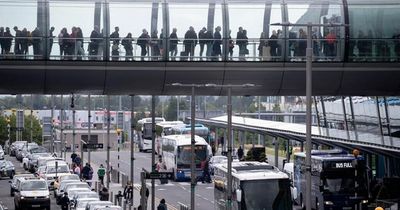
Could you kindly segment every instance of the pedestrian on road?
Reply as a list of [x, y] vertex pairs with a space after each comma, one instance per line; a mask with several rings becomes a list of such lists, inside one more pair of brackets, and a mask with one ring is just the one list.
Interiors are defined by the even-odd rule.
[[68, 197], [68, 193], [66, 192], [64, 192], [64, 195], [60, 200], [61, 209], [64, 210], [68, 210], [69, 208], [70, 201]]
[[160, 203], [157, 208], [157, 210], [167, 210], [167, 207], [165, 199], [161, 199]]
[[90, 180], [87, 182], [89, 186], [91, 186], [91, 182], [89, 181], [93, 178], [92, 177], [93, 172], [89, 163], [86, 163], [85, 167], [82, 170], [82, 178], [86, 180]]
[[109, 192], [107, 188], [105, 187], [104, 186], [100, 192], [99, 191], [99, 196], [101, 201], [108, 201], [109, 199]]
[[244, 153], [244, 152], [241, 146], [239, 146], [237, 153], [239, 160], [240, 162], [242, 160]]
[[103, 165], [104, 164], [100, 164], [100, 166], [97, 172], [98, 178], [100, 181], [103, 186], [104, 184], [104, 178], [106, 171]]
[[77, 154], [76, 153], [72, 153], [70, 157], [71, 157], [72, 164], [73, 163], [75, 163], [75, 159], [77, 156]]
[[74, 174], [79, 175], [77, 176], [81, 177], [81, 171], [79, 166], [75, 164], [74, 165]]
[[74, 158], [74, 162], [79, 168], [81, 165], [81, 157], [79, 155], [75, 155], [77, 156]]
[[133, 187], [132, 182], [128, 181], [126, 186], [125, 186], [123, 195], [126, 202], [129, 203], [131, 201], [133, 194]]

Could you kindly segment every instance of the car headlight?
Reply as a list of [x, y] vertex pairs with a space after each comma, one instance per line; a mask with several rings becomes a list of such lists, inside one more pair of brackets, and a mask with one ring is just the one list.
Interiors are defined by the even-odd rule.
[[365, 204], [369, 202], [368, 200], [362, 200], [362, 203]]
[[46, 199], [50, 198], [49, 197], [49, 195], [45, 196]]
[[333, 202], [331, 201], [325, 201], [325, 205], [333, 205]]
[[24, 199], [24, 197], [21, 197], [21, 199]]

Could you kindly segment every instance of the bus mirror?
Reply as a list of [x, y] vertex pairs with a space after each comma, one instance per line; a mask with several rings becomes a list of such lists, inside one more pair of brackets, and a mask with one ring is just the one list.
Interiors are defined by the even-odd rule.
[[242, 191], [239, 189], [237, 189], [236, 192], [236, 198], [237, 202], [241, 202], [242, 196]]

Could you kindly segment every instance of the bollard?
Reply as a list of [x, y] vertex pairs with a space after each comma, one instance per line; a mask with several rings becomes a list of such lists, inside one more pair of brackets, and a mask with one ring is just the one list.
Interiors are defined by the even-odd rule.
[[114, 198], [112, 190], [110, 193], [110, 197], [109, 199], [113, 204], [113, 198]]
[[125, 202], [123, 202], [123, 210], [126, 210], [126, 207], [127, 203]]

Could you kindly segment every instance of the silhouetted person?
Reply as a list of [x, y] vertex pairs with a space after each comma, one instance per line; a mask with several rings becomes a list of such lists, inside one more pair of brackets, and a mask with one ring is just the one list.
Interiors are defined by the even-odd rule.
[[4, 38], [5, 34], [4, 27], [0, 27], [0, 41], [1, 55], [3, 55], [5, 50], [4, 45], [4, 40], [5, 40]]
[[13, 35], [12, 35], [9, 27], [6, 27], [4, 35], [4, 50], [5, 54], [11, 53], [10, 52], [12, 43]]
[[75, 33], [76, 40], [75, 45], [75, 53], [77, 60], [82, 60], [85, 53], [84, 49], [83, 48], [83, 35], [82, 31], [80, 27], [77, 27]]
[[15, 33], [15, 38], [14, 49], [14, 53], [17, 55], [21, 54], [21, 39], [22, 33], [18, 28], [16, 25], [13, 29], [14, 29]]
[[175, 28], [173, 28], [173, 30], [169, 37], [170, 43], [170, 47], [169, 51], [170, 51], [171, 60], [175, 61], [177, 54], [177, 46], [179, 41], [177, 35], [177, 29]]
[[138, 44], [141, 48], [141, 61], [144, 61], [144, 59], [147, 53], [147, 46], [149, 42], [150, 38], [146, 29], [144, 29], [143, 28], [142, 33], [139, 37], [137, 41], [137, 46]]
[[248, 39], [246, 33], [246, 31], [242, 28], [244, 27], [239, 27], [239, 31], [237, 33], [237, 39], [236, 43], [239, 47], [239, 60], [243, 61], [245, 60], [245, 56], [247, 53], [247, 49]]
[[205, 45], [207, 41], [206, 39], [207, 29], [204, 27], [199, 31], [198, 36], [200, 48], [200, 60], [202, 60], [202, 58], [204, 50]]
[[42, 53], [41, 50], [41, 33], [38, 27], [36, 27], [34, 31], [33, 30], [31, 34], [32, 36], [32, 41], [33, 49], [34, 59], [40, 59]]
[[25, 59], [27, 54], [28, 54], [29, 48], [29, 44], [31, 37], [30, 33], [26, 28], [23, 28], [22, 32], [21, 30], [21, 38], [22, 36], [20, 43], [21, 48], [20, 49], [24, 59]]
[[297, 50], [297, 56], [301, 56], [302, 57], [306, 56], [307, 40], [307, 36], [306, 32], [303, 29], [299, 29], [298, 45]]
[[244, 152], [241, 146], [239, 146], [237, 153], [239, 160], [242, 160], [244, 153]]
[[68, 210], [69, 208], [70, 201], [68, 197], [68, 193], [66, 192], [64, 192], [64, 194], [61, 198], [59, 204], [60, 202], [61, 208], [63, 210]]
[[158, 60], [160, 56], [160, 50], [159, 46], [158, 31], [156, 30], [151, 33], [151, 42], [150, 40], [151, 52], [152, 60]]
[[331, 30], [327, 35], [325, 39], [326, 39], [326, 49], [327, 51], [326, 56], [330, 57], [332, 60], [336, 55], [335, 51], [336, 39], [336, 35], [335, 35], [333, 30]]
[[206, 54], [207, 60], [210, 60], [212, 55], [213, 47], [213, 34], [212, 30], [207, 30], [207, 31], [205, 35], [206, 42], [205, 42], [207, 47]]
[[93, 31], [91, 33], [90, 37], [90, 41], [88, 49], [89, 53], [89, 59], [91, 60], [95, 60], [98, 54], [99, 50], [99, 45], [101, 41], [101, 37], [100, 33], [99, 28], [98, 26], [95, 26]]
[[221, 31], [221, 27], [219, 26], [218, 25], [215, 29], [214, 37], [213, 37], [212, 60], [218, 61], [218, 59], [222, 52], [221, 51], [222, 37], [220, 31]]
[[131, 182], [129, 181], [128, 181], [126, 186], [125, 186], [123, 195], [125, 200], [128, 201], [130, 201], [132, 199], [133, 193], [133, 186]]
[[112, 42], [113, 45], [115, 43], [118, 44], [120, 43], [119, 28], [120, 27], [115, 27], [115, 29], [113, 33], [111, 33], [110, 38], [110, 39]]
[[132, 43], [133, 41], [132, 34], [130, 33], [128, 33], [126, 37], [122, 40], [122, 44], [125, 50], [125, 61], [128, 61], [133, 60], [133, 47]]
[[272, 58], [272, 60], [275, 60], [277, 57], [278, 41], [278, 36], [276, 31], [274, 29], [272, 32], [272, 36], [271, 34], [270, 39], [268, 43], [268, 44], [270, 47], [270, 54]]
[[192, 26], [190, 26], [188, 31], [185, 33], [184, 40], [185, 51], [185, 55], [190, 57], [190, 60], [193, 60], [194, 53], [195, 49], [195, 47], [197, 44], [197, 35]]
[[233, 58], [233, 56], [234, 42], [231, 36], [231, 30], [229, 30], [229, 37], [228, 46], [229, 50], [228, 48], [229, 52], [229, 60], [232, 60]]
[[54, 27], [51, 27], [49, 31], [49, 42], [47, 54], [47, 57], [50, 59], [51, 54], [54, 41], [55, 36], [54, 35], [53, 33], [55, 29]]

